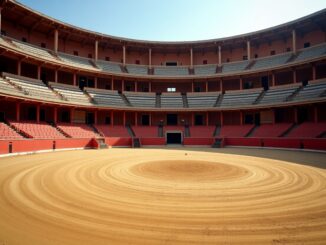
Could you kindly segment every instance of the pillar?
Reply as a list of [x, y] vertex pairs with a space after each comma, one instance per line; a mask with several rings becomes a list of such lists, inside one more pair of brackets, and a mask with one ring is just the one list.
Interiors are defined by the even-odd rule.
[[205, 91], [208, 92], [208, 81], [206, 81], [205, 86]]
[[247, 59], [250, 60], [251, 58], [251, 53], [250, 42], [248, 39], [247, 44]]
[[95, 61], [99, 60], [98, 59], [98, 40], [95, 40]]
[[16, 103], [16, 121], [19, 122], [20, 120], [20, 103]]
[[272, 86], [275, 86], [275, 74], [276, 73], [272, 72]]
[[220, 79], [220, 91], [223, 92], [223, 81], [224, 80]]
[[114, 114], [112, 110], [111, 112], [111, 116], [110, 114], [111, 122], [111, 126], [114, 126]]
[[149, 69], [153, 68], [152, 67], [152, 50], [153, 49], [149, 48]]
[[192, 92], [194, 92], [194, 82], [192, 80]]
[[296, 70], [293, 69], [293, 83], [296, 83], [297, 82], [296, 75]]
[[58, 40], [59, 36], [58, 29], [55, 29], [54, 34], [54, 52], [57, 53], [58, 51]]
[[40, 121], [40, 105], [37, 105], [36, 108], [36, 120], [38, 124]]
[[123, 115], [123, 126], [126, 126], [126, 113], [124, 110]]
[[196, 125], [195, 124], [195, 115], [193, 111], [192, 116], [192, 126]]
[[123, 64], [125, 67], [126, 63], [126, 47], [127, 46], [123, 45]]
[[112, 75], [111, 80], [111, 90], [114, 90], [114, 79]]
[[135, 112], [135, 126], [138, 126], [138, 114], [139, 113]]
[[192, 70], [193, 66], [193, 48], [190, 48], [190, 67]]
[[55, 81], [53, 82], [58, 83], [58, 70], [55, 70], [55, 75], [54, 73], [55, 76], [55, 80], [54, 78]]
[[316, 80], [316, 67], [314, 63], [312, 66], [312, 80]]
[[275, 124], [276, 120], [275, 115], [275, 109], [272, 109], [272, 115], [273, 113], [272, 120], [272, 124]]
[[218, 49], [218, 66], [221, 66], [222, 62], [221, 51], [221, 47], [219, 44]]
[[124, 92], [125, 85], [125, 81], [123, 80], [122, 79], [121, 87], [121, 91]]
[[152, 92], [152, 85], [150, 81], [149, 84], [149, 92]]
[[21, 73], [21, 62], [22, 61], [18, 60], [17, 67], [17, 75], [19, 75], [20, 77]]
[[53, 110], [53, 121], [56, 125], [57, 121], [57, 107], [54, 107]]
[[73, 121], [74, 108], [71, 108], [70, 111], [70, 122], [72, 125]]
[[139, 91], [138, 90], [138, 85], [136, 84], [138, 84], [135, 80], [135, 92]]
[[37, 79], [39, 79], [40, 81], [41, 77], [41, 66], [38, 66], [37, 69]]
[[77, 75], [75, 72], [73, 75], [73, 85], [76, 86], [77, 84]]
[[2, 7], [0, 7], [0, 34], [2, 30]]
[[98, 88], [98, 78], [96, 76], [94, 79], [94, 87], [97, 88]]
[[210, 125], [209, 124], [209, 115], [207, 111], [206, 113], [206, 126]]
[[243, 81], [241, 76], [239, 80], [240, 86], [239, 85], [241, 91], [242, 89], [243, 91]]
[[152, 113], [150, 111], [149, 116], [149, 126], [152, 126]]
[[296, 53], [297, 49], [296, 51], [296, 32], [294, 28], [292, 31], [292, 49], [293, 53]]
[[98, 111], [94, 111], [94, 124], [96, 125], [98, 122]]

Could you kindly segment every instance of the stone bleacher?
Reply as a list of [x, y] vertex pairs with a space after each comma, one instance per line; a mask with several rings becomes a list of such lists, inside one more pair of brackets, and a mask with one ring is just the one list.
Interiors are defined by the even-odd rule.
[[271, 87], [267, 90], [265, 94], [260, 101], [259, 104], [269, 104], [278, 103], [286, 101], [287, 97], [288, 97], [301, 85], [297, 84], [292, 84], [294, 85], [285, 85], [281, 86]]
[[154, 67], [154, 75], [165, 76], [185, 76], [189, 75], [189, 71], [187, 66], [158, 66]]
[[274, 67], [279, 66], [285, 64], [292, 54], [292, 52], [290, 52], [286, 53], [272, 56], [265, 57], [263, 58], [255, 59], [255, 63], [254, 64], [251, 68], [251, 70], [261, 69]]
[[183, 104], [182, 95], [179, 93], [162, 93], [161, 96], [161, 108], [183, 108]]
[[224, 94], [223, 99], [220, 106], [222, 107], [226, 107], [245, 106], [249, 106], [253, 104], [259, 95], [262, 91], [261, 87], [260, 89], [255, 89], [235, 91], [228, 91]]
[[101, 60], [98, 60], [96, 63], [97, 66], [103, 71], [104, 71], [112, 73], [122, 73], [120, 66], [120, 64], [118, 63]]
[[318, 98], [326, 91], [326, 80], [322, 80], [322, 81], [311, 83], [303, 87], [299, 92], [294, 98], [293, 100], [295, 101], [302, 100], [309, 100], [313, 99]]
[[133, 74], [144, 75], [148, 75], [148, 66], [140, 65], [127, 64], [126, 67], [128, 71], [128, 73]]
[[21, 87], [26, 93], [23, 94], [26, 96], [30, 96], [39, 99], [53, 101], [60, 101], [60, 98], [50, 89], [45, 85], [42, 81], [30, 78], [17, 76], [15, 75], [6, 75], [5, 78], [11, 80], [9, 81], [13, 83], [16, 85]]
[[146, 92], [148, 93], [134, 92], [124, 92], [124, 94], [127, 98], [130, 103], [133, 107], [146, 107], [153, 108], [155, 107], [156, 99], [156, 94], [154, 93]]
[[215, 64], [211, 64], [207, 65], [200, 65], [194, 66], [194, 71], [195, 75], [212, 75], [216, 73], [216, 71], [217, 65]]
[[292, 62], [296, 62], [308, 59], [316, 58], [321, 56], [325, 56], [326, 54], [326, 45], [325, 43], [323, 44], [307, 48], [305, 48], [299, 51], [298, 55], [294, 61]]
[[91, 88], [85, 88], [85, 89], [95, 102], [98, 106], [102, 106], [121, 107], [125, 107], [127, 106], [121, 96], [117, 91], [108, 90]]
[[229, 63], [224, 63], [222, 67], [222, 73], [226, 73], [239, 72], [243, 71], [249, 65], [250, 61], [246, 60], [246, 61], [233, 62]]
[[56, 91], [60, 94], [64, 96], [68, 101], [73, 103], [90, 105], [91, 104], [88, 97], [81, 91], [79, 87], [71, 85], [63, 84], [59, 83], [49, 82], [49, 85]]
[[217, 99], [220, 94], [219, 92], [201, 92], [197, 93], [196, 92], [192, 93], [187, 93], [188, 104], [189, 108], [207, 108], [214, 107], [215, 104]]
[[93, 69], [99, 70], [96, 68], [91, 64], [89, 59], [87, 58], [82, 57], [68, 54], [64, 53], [58, 52], [58, 57], [66, 63], [67, 63], [71, 65], [88, 69], [90, 69], [95, 70]]
[[20, 90], [16, 88], [12, 85], [2, 78], [0, 78], [0, 93], [1, 93], [17, 96], [25, 96], [23, 91]]

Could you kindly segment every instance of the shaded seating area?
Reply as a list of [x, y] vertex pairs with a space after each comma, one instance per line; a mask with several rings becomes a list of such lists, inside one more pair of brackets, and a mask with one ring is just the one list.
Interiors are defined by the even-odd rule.
[[99, 70], [96, 68], [91, 64], [89, 59], [87, 58], [82, 57], [59, 52], [58, 55], [58, 57], [66, 63], [76, 66], [89, 69], [93, 69]]
[[140, 65], [127, 64], [126, 67], [126, 68], [128, 71], [128, 73], [142, 75], [148, 75], [148, 66]]
[[96, 64], [101, 70], [112, 73], [122, 73], [120, 66], [120, 64], [115, 62], [111, 62], [102, 60], [98, 60], [97, 62], [96, 60]]
[[96, 104], [96, 105], [101, 106], [105, 106], [120, 107], [127, 106], [121, 96], [118, 92], [119, 91], [106, 90], [102, 89], [86, 88], [85, 89], [85, 90], [91, 97]]
[[252, 105], [260, 94], [262, 90], [263, 89], [247, 89], [249, 90], [235, 91], [228, 91], [224, 94], [223, 99], [220, 106], [223, 107], [245, 106], [249, 106]]
[[91, 104], [89, 100], [89, 99], [79, 87], [71, 85], [63, 84], [59, 83], [49, 82], [49, 85], [56, 91], [69, 101], [75, 103], [80, 104], [84, 104], [88, 105]]
[[177, 93], [177, 92], [175, 93], [162, 93], [161, 96], [161, 107], [164, 108], [183, 108], [183, 102], [181, 93]]
[[278, 103], [286, 101], [287, 98], [294, 93], [294, 91], [301, 85], [297, 84], [292, 84], [294, 85], [287, 85], [271, 87], [267, 90], [265, 94], [262, 98], [259, 104], [269, 104]]
[[326, 80], [323, 80], [321, 81], [310, 83], [303, 87], [299, 92], [294, 98], [293, 100], [296, 101], [303, 100], [307, 100], [316, 99], [322, 97], [322, 95], [325, 96], [326, 86]]
[[133, 107], [149, 107], [153, 108], [155, 107], [156, 99], [156, 94], [154, 93], [146, 92], [148, 93], [136, 92], [124, 92], [124, 94], [127, 98], [130, 103]]
[[189, 75], [189, 72], [188, 67], [184, 66], [156, 66], [154, 69], [154, 75], [167, 76], [182, 76]]
[[219, 92], [201, 92], [199, 93], [187, 93], [187, 96], [189, 108], [201, 108], [214, 107], [215, 103], [216, 103], [217, 99], [220, 94]]

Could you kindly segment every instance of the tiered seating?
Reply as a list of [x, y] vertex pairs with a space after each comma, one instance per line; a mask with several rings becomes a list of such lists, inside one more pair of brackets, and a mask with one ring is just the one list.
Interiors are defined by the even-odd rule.
[[183, 102], [182, 97], [180, 93], [162, 93], [161, 98], [161, 107], [164, 108], [183, 108]]
[[323, 55], [326, 55], [326, 44], [321, 44], [323, 45], [320, 45], [303, 49], [298, 53], [298, 55], [294, 61], [295, 62], [301, 61], [303, 60], [315, 58], [319, 57]]
[[66, 137], [60, 133], [57, 129], [46, 123], [42, 123], [30, 122], [22, 121], [20, 122], [10, 122], [11, 125], [18, 130], [23, 132], [28, 135], [32, 138], [43, 139], [61, 139]]
[[14, 130], [4, 123], [0, 122], [0, 139], [23, 139], [23, 137]]
[[54, 101], [61, 100], [57, 97], [53, 91], [48, 88], [42, 81], [34, 79], [12, 75], [8, 76], [6, 74], [6, 78], [8, 79], [13, 83], [19, 86], [25, 91], [28, 93], [24, 95], [26, 95], [40, 99], [45, 100], [49, 100]]
[[217, 99], [220, 94], [221, 93], [215, 92], [201, 92], [199, 93], [187, 93], [188, 104], [189, 108], [203, 108], [214, 107], [215, 104]]
[[32, 53], [32, 54], [37, 56], [38, 57], [45, 58], [58, 61], [57, 60], [47, 49], [44, 49], [40, 47], [27, 43], [18, 41], [14, 39], [12, 39], [12, 43], [16, 46], [23, 50], [24, 52], [28, 53]]
[[96, 64], [101, 70], [112, 73], [122, 73], [119, 63], [110, 62], [102, 60], [98, 60], [96, 63]]
[[147, 66], [139, 65], [135, 65], [130, 64], [126, 65], [126, 67], [129, 73], [131, 74], [148, 75], [148, 68]]
[[71, 65], [72, 65], [88, 69], [96, 69], [90, 62], [88, 58], [81, 57], [79, 56], [71, 55], [64, 53], [58, 53], [59, 58], [65, 62]]
[[234, 62], [230, 63], [224, 63], [222, 69], [222, 73], [226, 73], [239, 72], [243, 71], [249, 64], [249, 63], [248, 59], [247, 61]]
[[133, 126], [132, 128], [136, 136], [142, 138], [153, 138], [158, 137], [158, 127], [156, 126]]
[[182, 66], [158, 66], [154, 68], [154, 75], [169, 76], [184, 76], [189, 75], [188, 67]]
[[122, 126], [115, 126], [103, 125], [97, 124], [99, 125], [95, 125], [96, 129], [102, 134], [106, 137], [130, 137], [130, 136], [126, 127]]
[[76, 86], [69, 85], [58, 83], [50, 82], [51, 87], [60, 94], [64, 96], [68, 101], [79, 104], [87, 104], [87, 105], [91, 104], [88, 97]]
[[254, 64], [251, 68], [252, 70], [259, 69], [268, 68], [278, 66], [285, 64], [292, 54], [293, 53], [289, 52], [288, 53], [271, 56], [266, 57], [262, 58], [256, 59]]
[[215, 64], [211, 65], [202, 65], [194, 66], [194, 71], [195, 75], [212, 75], [216, 73], [216, 71], [217, 65]]
[[291, 86], [286, 85], [284, 86], [270, 87], [270, 89], [266, 91], [265, 95], [263, 97], [260, 102], [260, 104], [270, 104], [284, 102], [288, 96], [289, 96], [297, 89], [299, 85], [297, 84], [295, 85], [289, 85]]
[[204, 138], [208, 138], [213, 137], [214, 132], [215, 130], [215, 126], [191, 126], [189, 127], [190, 131], [190, 137]]
[[155, 107], [156, 99], [156, 94], [154, 93], [149, 93], [131, 92], [124, 92], [124, 94], [127, 98], [133, 107], [151, 107], [151, 108]]
[[221, 127], [220, 135], [217, 136], [224, 137], [245, 137], [254, 126], [255, 125], [226, 125]]
[[24, 93], [13, 86], [6, 81], [4, 79], [0, 78], [0, 93], [15, 95], [21, 96], [25, 94]]
[[96, 133], [95, 133], [93, 129], [87, 125], [83, 124], [73, 123], [60, 123], [56, 126], [68, 135], [73, 138], [97, 138], [101, 136]]
[[97, 105], [102, 106], [122, 107], [125, 107], [126, 105], [124, 101], [118, 92], [119, 91], [106, 90], [102, 89], [86, 88], [85, 89], [88, 93], [94, 100]]
[[221, 107], [227, 107], [244, 106], [248, 106], [253, 104], [261, 92], [263, 90], [259, 89], [249, 89], [251, 90], [233, 91], [227, 91], [224, 95], [223, 99], [221, 103]]
[[318, 98], [322, 93], [326, 91], [326, 80], [324, 80], [324, 81], [312, 83], [305, 86], [300, 91], [294, 98], [294, 100], [310, 100], [316, 98]]
[[293, 138], [315, 138], [322, 134], [326, 132], [326, 122], [315, 123], [311, 122], [307, 122], [299, 125], [288, 133], [286, 137]]
[[255, 129], [255, 130], [251, 136], [252, 137], [259, 137], [263, 138], [268, 137], [278, 137], [282, 135], [285, 131], [289, 129], [292, 125], [291, 123], [280, 123], [278, 124], [264, 124]]

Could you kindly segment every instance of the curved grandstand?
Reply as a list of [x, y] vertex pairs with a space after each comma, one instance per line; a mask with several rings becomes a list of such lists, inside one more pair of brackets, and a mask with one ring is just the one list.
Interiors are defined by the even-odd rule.
[[123, 146], [162, 145], [173, 143], [188, 145], [210, 145], [217, 146], [230, 145], [316, 149], [325, 151], [326, 119], [325, 107], [326, 97], [326, 46], [325, 37], [326, 9], [313, 14], [279, 26], [247, 34], [211, 40], [180, 42], [159, 42], [128, 39], [101, 34], [79, 28], [48, 17], [12, 0], [1, 1], [0, 67], [2, 74], [0, 81], [0, 131], [0, 153], [43, 150], [58, 148], [96, 147], [100, 145]]

